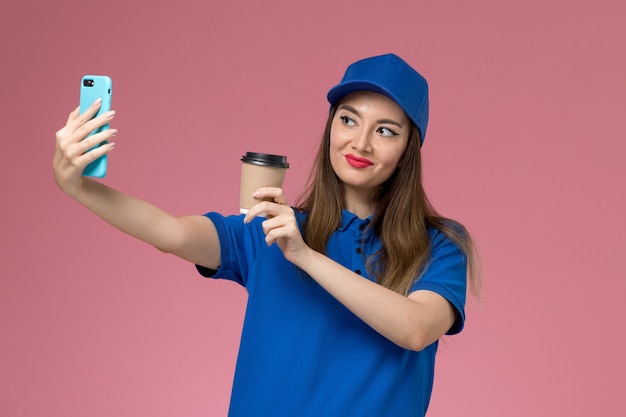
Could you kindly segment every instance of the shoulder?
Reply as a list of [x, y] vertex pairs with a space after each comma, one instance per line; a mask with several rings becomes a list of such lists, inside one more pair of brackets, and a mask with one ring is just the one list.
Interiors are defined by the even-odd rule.
[[431, 243], [431, 259], [439, 258], [443, 256], [448, 257], [456, 257], [460, 259], [466, 260], [466, 256], [463, 252], [450, 236], [440, 229], [432, 227], [428, 231]]

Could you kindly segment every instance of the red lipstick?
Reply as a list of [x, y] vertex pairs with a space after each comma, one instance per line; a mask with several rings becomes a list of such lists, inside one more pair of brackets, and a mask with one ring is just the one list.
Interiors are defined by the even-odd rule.
[[365, 158], [354, 156], [356, 155], [349, 154], [345, 156], [346, 160], [352, 167], [359, 168], [365, 168], [370, 166], [373, 165], [373, 162]]

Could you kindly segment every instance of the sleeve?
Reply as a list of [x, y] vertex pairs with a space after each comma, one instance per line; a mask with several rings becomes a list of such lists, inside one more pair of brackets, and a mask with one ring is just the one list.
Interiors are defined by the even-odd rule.
[[265, 244], [264, 235], [260, 220], [256, 219], [247, 225], [243, 223], [243, 215], [224, 216], [218, 213], [212, 212], [205, 214], [213, 223], [217, 232], [220, 245], [221, 264], [217, 270], [212, 270], [196, 264], [197, 271], [203, 276], [209, 278], [218, 278], [227, 279], [236, 282], [245, 287], [247, 284], [248, 268]]
[[457, 320], [446, 334], [451, 335], [461, 332], [464, 326], [467, 283], [467, 258], [453, 242], [441, 231], [435, 229], [431, 234], [431, 258], [425, 270], [418, 280], [414, 283], [411, 292], [418, 290], [427, 290], [435, 292], [442, 296], [451, 303], [458, 313]]

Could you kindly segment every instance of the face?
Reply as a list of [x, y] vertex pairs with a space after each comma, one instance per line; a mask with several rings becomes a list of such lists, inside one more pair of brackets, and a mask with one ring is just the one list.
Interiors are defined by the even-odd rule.
[[347, 201], [351, 198], [370, 198], [373, 192], [393, 174], [407, 145], [410, 131], [410, 123], [404, 112], [394, 101], [383, 95], [368, 91], [357, 91], [346, 96], [339, 103], [331, 124], [330, 137], [330, 161], [335, 173], [344, 184]]

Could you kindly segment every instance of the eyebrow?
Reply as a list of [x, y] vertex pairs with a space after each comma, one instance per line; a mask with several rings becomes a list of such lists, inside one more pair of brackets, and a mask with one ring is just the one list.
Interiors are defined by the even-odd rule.
[[[377, 122], [379, 124], [390, 124], [395, 125], [401, 128], [405, 127], [400, 123], [392, 119], [388, 119], [384, 118], [385, 119], [378, 119]], [[353, 113], [359, 117], [362, 118], [362, 116], [356, 109], [351, 106], [344, 104], [337, 109], [339, 110], [343, 110], [341, 109], [347, 110]]]

